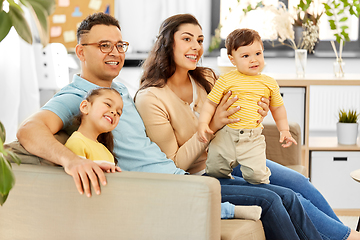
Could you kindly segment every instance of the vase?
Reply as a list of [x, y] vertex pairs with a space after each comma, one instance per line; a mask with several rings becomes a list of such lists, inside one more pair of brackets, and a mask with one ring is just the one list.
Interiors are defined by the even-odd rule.
[[335, 77], [342, 78], [340, 77], [344, 77], [344, 71], [345, 63], [342, 59], [338, 58], [334, 63], [334, 71]]
[[344, 123], [338, 122], [337, 125], [337, 134], [338, 144], [347, 145], [354, 145], [357, 143], [358, 129], [358, 123]]
[[303, 49], [296, 49], [295, 52], [295, 58], [296, 74], [298, 78], [303, 78], [305, 77], [305, 73], [307, 61], [307, 50]]

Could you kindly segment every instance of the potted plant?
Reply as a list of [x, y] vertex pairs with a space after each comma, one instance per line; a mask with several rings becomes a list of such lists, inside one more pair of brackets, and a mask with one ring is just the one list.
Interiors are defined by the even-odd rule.
[[339, 116], [339, 121], [337, 124], [337, 134], [338, 142], [339, 144], [348, 145], [352, 145], [356, 144], [357, 140], [358, 132], [358, 121], [360, 114], [355, 110], [340, 110], [339, 113], [338, 118]]
[[13, 173], [12, 170], [10, 162], [5, 158], [9, 156], [15, 163], [20, 164], [20, 159], [11, 151], [4, 148], [5, 136], [6, 136], [5, 129], [2, 123], [0, 121], [0, 205], [3, 205], [7, 198], [10, 191], [14, 185], [15, 183], [15, 178]]
[[[49, 37], [48, 16], [52, 13], [55, 7], [55, 0], [23, 0], [17, 1], [19, 4], [12, 0], [0, 0], [0, 42], [6, 37], [12, 27], [14, 27], [19, 36], [25, 41], [32, 45], [33, 37], [28, 23], [24, 16], [23, 8], [28, 9], [32, 17], [35, 22], [42, 45], [44, 46], [48, 45]], [[5, 129], [2, 123], [0, 121], [0, 205], [4, 204], [10, 191], [15, 183], [15, 179], [10, 162], [6, 159], [11, 159], [14, 163], [20, 164], [20, 159], [10, 150], [4, 148], [5, 138]]]

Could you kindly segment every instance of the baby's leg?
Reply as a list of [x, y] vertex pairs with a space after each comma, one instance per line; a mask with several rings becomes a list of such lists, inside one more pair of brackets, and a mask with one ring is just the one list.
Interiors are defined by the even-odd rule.
[[262, 130], [259, 128], [255, 129], [249, 129], [243, 130], [243, 134], [239, 134], [239, 139], [236, 150], [237, 160], [241, 167], [242, 174], [244, 179], [248, 182], [254, 184], [270, 184], [269, 178], [271, 174], [270, 170], [266, 165], [266, 160], [265, 149], [266, 151], [265, 137], [261, 134]]
[[230, 134], [227, 130], [227, 125], [224, 128], [217, 132], [215, 137], [210, 143], [208, 153], [208, 157], [206, 163], [206, 173], [210, 176], [218, 178], [231, 178], [232, 169], [238, 165], [236, 161], [235, 152], [235, 144]]

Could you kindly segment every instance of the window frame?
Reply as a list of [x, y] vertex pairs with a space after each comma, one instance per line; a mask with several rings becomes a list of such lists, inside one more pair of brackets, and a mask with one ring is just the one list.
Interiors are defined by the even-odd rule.
[[[343, 50], [343, 58], [355, 58], [360, 57], [360, 16], [359, 18], [359, 22], [358, 26], [359, 28], [357, 41], [345, 42]], [[215, 30], [218, 26], [220, 21], [220, 5], [221, 0], [211, 0], [211, 34], [214, 34]], [[316, 44], [315, 53], [311, 56], [318, 57], [333, 57], [333, 50], [331, 46], [330, 41], [326, 41], [322, 40]], [[287, 56], [291, 57], [293, 55], [287, 53], [293, 51], [290, 47], [282, 45], [276, 47], [272, 47], [271, 44], [264, 40], [264, 49], [268, 52], [274, 52], [279, 53], [274, 55]], [[221, 40], [220, 48], [225, 48], [225, 39]], [[287, 7], [288, 0], [282, 0]], [[339, 43], [336, 42], [337, 48]], [[273, 55], [275, 54], [270, 54]]]

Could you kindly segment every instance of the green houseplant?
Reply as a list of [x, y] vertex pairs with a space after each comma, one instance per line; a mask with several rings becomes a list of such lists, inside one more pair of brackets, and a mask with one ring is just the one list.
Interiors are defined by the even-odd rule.
[[340, 109], [338, 115], [337, 132], [338, 142], [339, 144], [348, 145], [352, 145], [356, 144], [357, 140], [358, 132], [358, 121], [360, 114], [355, 110], [349, 110], [347, 111], [343, 109]]
[[47, 45], [49, 41], [49, 33], [48, 16], [54, 11], [55, 7], [55, 0], [21, 0], [17, 1], [18, 3], [13, 0], [0, 0], [0, 42], [6, 37], [10, 30], [12, 26], [13, 26], [20, 37], [25, 41], [32, 44], [33, 39], [31, 30], [28, 21], [25, 19], [23, 7], [24, 8], [28, 9], [36, 25], [41, 42], [43, 46]]
[[[30, 29], [28, 22], [24, 16], [25, 14], [23, 8], [28, 9], [36, 25], [40, 40], [43, 46], [47, 45], [49, 41], [49, 35], [48, 16], [52, 13], [55, 8], [55, 0], [20, 0], [16, 2], [13, 0], [0, 0], [0, 42], [7, 36], [11, 28], [14, 27], [19, 36], [25, 41], [32, 45], [33, 39], [33, 35]], [[20, 159], [10, 150], [4, 148], [5, 138], [5, 129], [2, 123], [0, 121], [0, 205], [4, 204], [10, 191], [15, 183], [15, 179], [10, 162], [6, 159], [10, 159], [15, 163], [20, 164]]]
[[347, 32], [349, 28], [346, 24], [348, 17], [343, 13], [347, 13], [353, 16], [359, 17], [360, 13], [360, 4], [359, 0], [330, 0], [326, 3], [324, 3], [325, 11], [325, 15], [329, 16], [329, 20], [330, 28], [336, 32], [334, 34], [338, 43], [342, 39], [345, 41], [351, 41]]
[[13, 173], [12, 170], [10, 162], [5, 158], [9, 156], [15, 163], [20, 164], [20, 159], [12, 152], [11, 151], [4, 148], [5, 137], [6, 135], [5, 129], [2, 123], [0, 121], [0, 205], [4, 204], [7, 198], [10, 191], [14, 185], [15, 183], [15, 178]]

